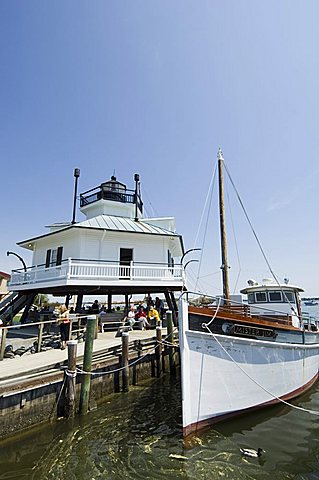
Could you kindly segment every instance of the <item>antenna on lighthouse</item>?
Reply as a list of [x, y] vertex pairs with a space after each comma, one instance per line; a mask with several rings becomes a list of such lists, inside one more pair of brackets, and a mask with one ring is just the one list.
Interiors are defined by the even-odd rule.
[[73, 212], [72, 221], [72, 224], [75, 224], [76, 206], [77, 189], [78, 179], [80, 176], [80, 170], [79, 168], [75, 168], [74, 171], [75, 182], [74, 191]]
[[135, 186], [135, 206], [135, 220], [137, 223], [138, 219], [138, 197], [140, 192], [139, 185], [139, 181], [140, 179], [139, 174], [135, 174], [134, 176]]

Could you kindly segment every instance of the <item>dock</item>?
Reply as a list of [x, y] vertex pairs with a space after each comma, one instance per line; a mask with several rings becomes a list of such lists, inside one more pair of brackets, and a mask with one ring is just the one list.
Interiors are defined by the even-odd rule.
[[[26, 353], [20, 357], [4, 358], [0, 363], [0, 419], [1, 439], [39, 424], [65, 416], [64, 411], [65, 384], [68, 359], [68, 350], [51, 349], [34, 354]], [[122, 337], [116, 336], [116, 331], [99, 333], [93, 344], [90, 404], [90, 409], [95, 408], [98, 403], [102, 402], [104, 397], [112, 393], [127, 392], [127, 385], [124, 385], [125, 380], [121, 373], [122, 365]], [[156, 337], [156, 330], [134, 330], [129, 332], [128, 348], [127, 353], [129, 367], [128, 384], [132, 386], [146, 379], [158, 377], [166, 372], [172, 372], [172, 348], [166, 344], [167, 328], [162, 328], [161, 333], [164, 341], [162, 345]], [[76, 410], [78, 410], [81, 382], [85, 342], [81, 341], [77, 345], [76, 365], [78, 370], [76, 377]], [[25, 338], [7, 339], [11, 344], [29, 346], [37, 337], [30, 332]], [[179, 360], [177, 344], [174, 350], [177, 365]]]

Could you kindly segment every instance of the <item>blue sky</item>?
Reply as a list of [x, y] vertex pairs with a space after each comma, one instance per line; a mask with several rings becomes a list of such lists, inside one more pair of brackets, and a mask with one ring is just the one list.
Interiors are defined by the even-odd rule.
[[[177, 230], [183, 235], [186, 249], [193, 246], [208, 187], [214, 170], [218, 146], [222, 147], [226, 162], [272, 266], [279, 278], [289, 277], [292, 282], [304, 287], [307, 295], [318, 295], [318, 218], [319, 140], [318, 54], [319, 34], [317, 24], [319, 5], [317, 1], [273, 0], [262, 2], [241, 0], [205, 1], [170, 0], [90, 1], [0, 0], [0, 129], [1, 203], [0, 270], [9, 271], [20, 266], [17, 258], [5, 256], [7, 250], [17, 251], [30, 263], [29, 253], [16, 246], [16, 242], [45, 232], [44, 226], [53, 222], [72, 219], [73, 167], [81, 168], [79, 191], [86, 191], [112, 176], [114, 168], [118, 178], [133, 189], [133, 173], [140, 172], [146, 209], [162, 216], [176, 216]], [[269, 278], [269, 273], [241, 212], [233, 203], [234, 194], [228, 189], [227, 223], [229, 234], [229, 258], [232, 288], [245, 286], [247, 278]], [[202, 288], [216, 295], [220, 287], [217, 211], [214, 203], [203, 257]], [[232, 215], [239, 256], [234, 245], [234, 235], [229, 214]], [[196, 246], [201, 246], [201, 236]]]

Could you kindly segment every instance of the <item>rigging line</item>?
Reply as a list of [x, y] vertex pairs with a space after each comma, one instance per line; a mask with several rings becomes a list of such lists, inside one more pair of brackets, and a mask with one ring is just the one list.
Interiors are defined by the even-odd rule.
[[217, 169], [217, 164], [216, 164], [212, 182], [211, 183], [211, 189], [208, 204], [208, 208], [206, 222], [205, 226], [203, 239], [202, 246], [200, 254], [200, 257], [198, 269], [197, 278], [195, 286], [195, 290], [196, 290], [199, 278], [201, 267], [203, 257], [204, 249], [206, 238], [207, 231], [209, 218], [210, 218], [210, 214], [212, 202], [213, 193], [216, 175]]
[[[250, 376], [248, 372], [243, 369], [230, 354], [226, 349], [219, 341], [216, 337], [214, 333], [211, 332], [206, 324], [203, 324], [203, 327], [206, 327], [209, 332], [213, 337], [218, 344], [227, 355], [234, 364], [254, 383], [264, 391], [272, 397], [277, 400], [292, 408], [308, 413], [318, 416], [319, 416], [319, 411], [314, 410], [306, 409], [302, 407], [296, 406], [292, 404], [277, 396], [264, 387], [252, 377]], [[212, 319], [209, 323], [211, 323]]]
[[204, 215], [211, 191], [211, 189], [215, 181], [216, 174], [217, 168], [217, 162], [216, 162], [212, 177], [211, 178], [205, 201], [201, 216], [198, 228], [195, 239], [194, 244], [194, 248], [195, 248], [197, 243], [201, 227], [204, 216]]
[[228, 189], [226, 187], [226, 192], [228, 204], [230, 215], [232, 231], [234, 238], [235, 247], [237, 258], [238, 265], [239, 269], [236, 280], [233, 292], [234, 294], [236, 291], [237, 287], [242, 268], [239, 253], [238, 245], [235, 228], [234, 225], [233, 217], [229, 195]]
[[145, 188], [145, 186], [143, 186], [143, 189], [141, 187], [141, 194], [143, 190], [143, 195], [145, 194], [145, 196], [150, 205], [151, 208], [153, 212], [153, 217], [155, 213], [156, 216], [160, 216], [159, 215], [157, 211], [153, 206], [151, 202], [149, 197]]
[[292, 309], [295, 315], [301, 320], [301, 316], [295, 310], [293, 306], [286, 295], [270, 264], [262, 246], [257, 234], [251, 222], [247, 212], [236, 187], [225, 162], [224, 163], [225, 169], [227, 173], [229, 179], [233, 187], [239, 202], [242, 208], [246, 218], [256, 240], [265, 261], [268, 267], [270, 272], [285, 298], [287, 302]]
[[220, 270], [218, 270], [218, 271], [207, 274], [199, 277], [201, 279], [206, 277], [215, 275], [220, 273]]

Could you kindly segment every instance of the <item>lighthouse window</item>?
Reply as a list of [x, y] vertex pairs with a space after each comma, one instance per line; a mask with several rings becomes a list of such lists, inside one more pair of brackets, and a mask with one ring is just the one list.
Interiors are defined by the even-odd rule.
[[268, 293], [269, 297], [269, 301], [272, 302], [282, 302], [282, 296], [280, 291], [269, 291]]
[[59, 248], [50, 250], [52, 249], [47, 250], [46, 254], [46, 258], [45, 267], [48, 268], [48, 267], [61, 265], [62, 261], [62, 259], [63, 247], [57, 247]]
[[51, 252], [51, 266], [52, 266], [56, 265], [57, 255], [57, 249], [53, 249]]
[[267, 302], [267, 299], [266, 292], [256, 292], [255, 294], [256, 298], [256, 302], [261, 302], [259, 303], [266, 302]]

